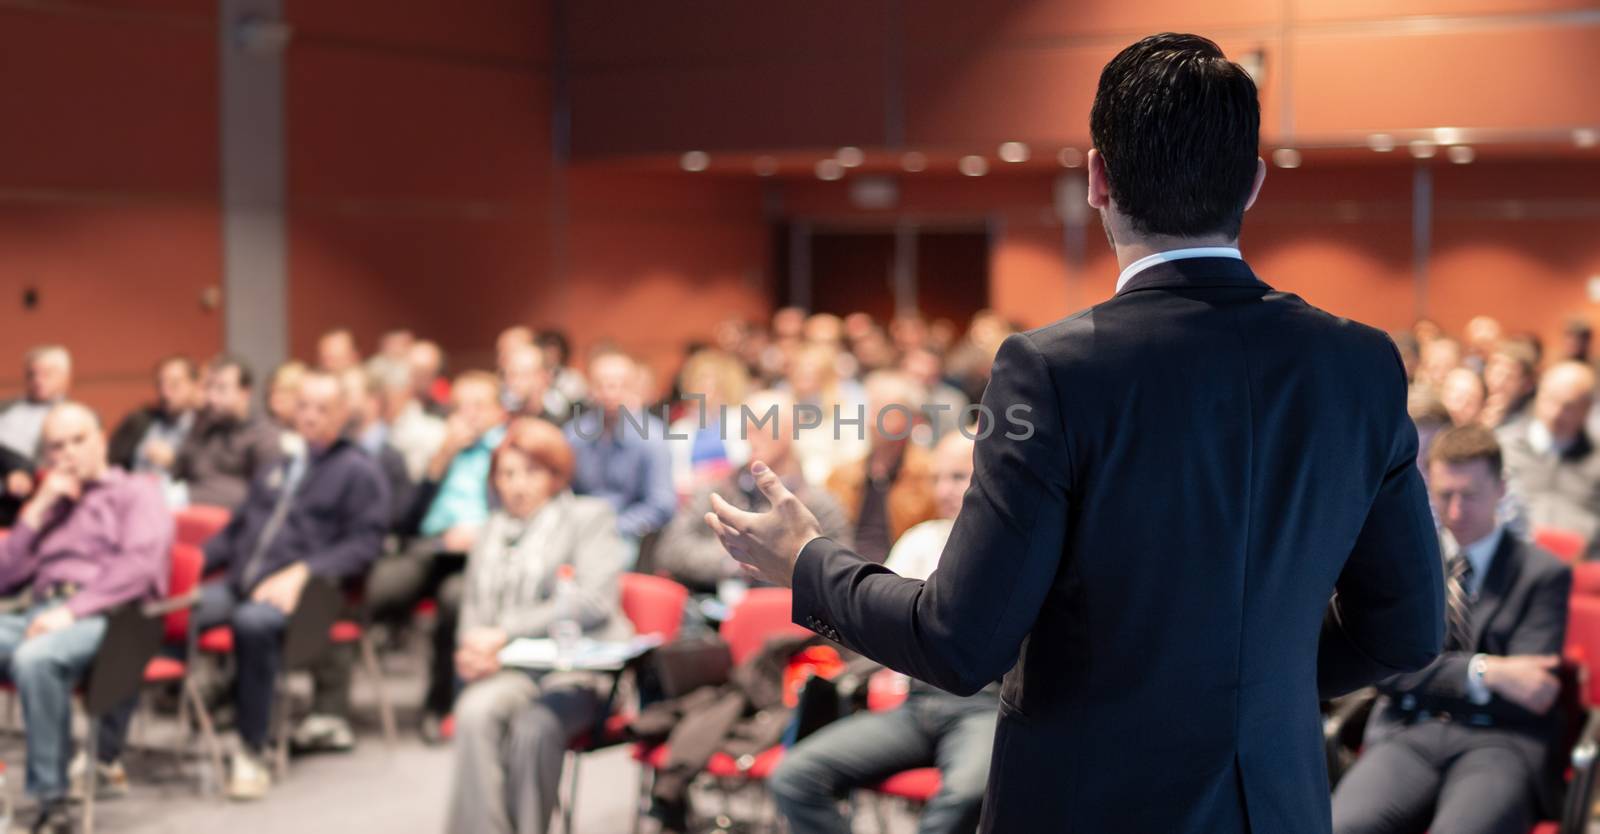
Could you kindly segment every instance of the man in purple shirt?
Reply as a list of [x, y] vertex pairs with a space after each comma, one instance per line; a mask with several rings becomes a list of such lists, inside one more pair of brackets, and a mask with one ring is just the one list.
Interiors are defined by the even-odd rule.
[[29, 605], [23, 612], [0, 616], [0, 662], [21, 697], [27, 741], [26, 789], [39, 803], [39, 816], [32, 831], [70, 831], [66, 802], [72, 689], [93, 658], [105, 633], [107, 611], [124, 603], [157, 598], [165, 591], [173, 522], [156, 481], [108, 466], [106, 437], [95, 414], [80, 404], [65, 401], [49, 411], [42, 428], [42, 454], [48, 473], [21, 512], [11, 534], [0, 543], [0, 588], [25, 591]]

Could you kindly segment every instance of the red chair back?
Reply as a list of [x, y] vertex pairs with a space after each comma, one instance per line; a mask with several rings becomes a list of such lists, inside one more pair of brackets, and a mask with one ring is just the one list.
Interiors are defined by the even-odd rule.
[[1587, 548], [1587, 542], [1584, 537], [1574, 532], [1552, 528], [1537, 528], [1532, 532], [1535, 543], [1554, 554], [1564, 562], [1571, 564], [1578, 561]]
[[783, 635], [807, 635], [812, 632], [791, 622], [792, 593], [786, 588], [754, 588], [749, 590], [732, 612], [728, 620], [721, 625], [720, 633], [728, 643], [733, 664], [737, 665], [757, 653], [770, 638]]
[[231, 514], [227, 508], [213, 506], [195, 505], [178, 510], [175, 514], [176, 532], [175, 538], [177, 542], [199, 547], [227, 525]]
[[1564, 653], [1566, 659], [1580, 667], [1581, 699], [1584, 706], [1592, 708], [1600, 705], [1600, 676], [1594, 672], [1600, 665], [1600, 597], [1574, 594], [1569, 600], [1569, 612]]
[[633, 625], [635, 632], [641, 635], [659, 635], [664, 642], [671, 642], [677, 637], [682, 625], [685, 605], [689, 595], [687, 588], [667, 578], [637, 573], [623, 573], [619, 579], [620, 604], [623, 612]]
[[[204, 563], [204, 554], [198, 546], [176, 541], [170, 551], [169, 597], [177, 597], [189, 593], [197, 587], [200, 581]], [[165, 616], [163, 628], [165, 643], [180, 644], [187, 641], [191, 608], [184, 607]]]

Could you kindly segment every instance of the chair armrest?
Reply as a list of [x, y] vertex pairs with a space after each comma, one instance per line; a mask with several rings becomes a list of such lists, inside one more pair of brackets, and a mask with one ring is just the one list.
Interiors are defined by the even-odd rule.
[[1560, 827], [1561, 834], [1586, 834], [1594, 800], [1596, 761], [1600, 748], [1600, 711], [1591, 710], [1586, 713], [1585, 725], [1579, 739], [1572, 749], [1570, 761], [1571, 777], [1564, 805]]
[[141, 609], [144, 616], [154, 618], [164, 617], [178, 611], [195, 607], [200, 599], [200, 590], [198, 586], [184, 594], [152, 601], [144, 604]]

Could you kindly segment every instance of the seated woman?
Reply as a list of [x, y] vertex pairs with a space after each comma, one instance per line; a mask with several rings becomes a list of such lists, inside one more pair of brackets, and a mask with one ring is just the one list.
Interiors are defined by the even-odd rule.
[[468, 558], [455, 664], [466, 686], [455, 705], [457, 759], [446, 831], [480, 834], [544, 833], [556, 801], [564, 752], [569, 740], [597, 721], [609, 681], [598, 675], [579, 673], [539, 673], [500, 668], [498, 653], [512, 638], [548, 636], [553, 623], [563, 616], [557, 597], [558, 574], [571, 569], [577, 589], [570, 613], [585, 635], [599, 639], [627, 639], [632, 629], [620, 611], [617, 581], [627, 553], [610, 506], [604, 499], [574, 496], [567, 488], [573, 469], [573, 454], [558, 427], [537, 418], [513, 420], [492, 461], [491, 483], [501, 505], [491, 515]]

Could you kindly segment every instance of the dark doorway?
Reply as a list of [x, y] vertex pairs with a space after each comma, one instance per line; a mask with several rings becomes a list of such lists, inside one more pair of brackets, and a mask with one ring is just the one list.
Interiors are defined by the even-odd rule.
[[[775, 244], [776, 304], [781, 306], [799, 302], [813, 311], [842, 315], [864, 311], [883, 323], [894, 317], [899, 301], [918, 310], [926, 319], [948, 318], [963, 328], [974, 313], [988, 305], [989, 233], [981, 226], [921, 228], [808, 226], [787, 224], [777, 227]], [[897, 258], [906, 257], [904, 277], [897, 270]], [[896, 276], [911, 278], [902, 284]]]

